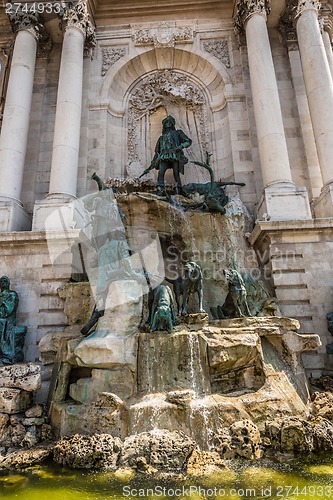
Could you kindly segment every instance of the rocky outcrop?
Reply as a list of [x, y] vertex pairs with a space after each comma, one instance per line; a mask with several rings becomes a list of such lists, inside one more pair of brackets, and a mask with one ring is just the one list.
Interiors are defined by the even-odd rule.
[[222, 457], [226, 459], [238, 458], [253, 459], [257, 459], [262, 457], [263, 453], [261, 446], [261, 438], [260, 433], [256, 425], [251, 420], [241, 420], [233, 424], [228, 428], [223, 429], [220, 433], [215, 435], [214, 440], [214, 449], [219, 452]]
[[322, 417], [327, 419], [333, 422], [333, 394], [330, 392], [325, 392], [321, 393], [317, 392], [312, 395], [312, 415], [315, 417]]
[[58, 441], [54, 447], [53, 452], [53, 457], [56, 463], [74, 468], [95, 469], [115, 469], [121, 450], [122, 444], [120, 439], [107, 434], [97, 434], [89, 436], [76, 435], [69, 437], [65, 437]]
[[49, 444], [50, 445], [37, 446], [32, 449], [26, 450], [17, 450], [14, 452], [9, 453], [5, 456], [0, 456], [0, 468], [13, 469], [20, 469], [41, 463], [50, 457], [52, 453], [53, 445]]
[[125, 439], [122, 451], [120, 462], [121, 466], [128, 466], [138, 470], [143, 470], [147, 467], [150, 466], [157, 470], [176, 471], [182, 471], [186, 466], [187, 460], [195, 448], [195, 443], [186, 435], [178, 431], [170, 432], [166, 430], [157, 430], [130, 436]]
[[276, 419], [266, 424], [266, 438], [265, 443], [268, 448], [271, 447], [273, 453], [276, 451], [293, 456], [297, 456], [306, 454], [333, 450], [333, 425], [329, 420], [319, 417], [311, 419], [307, 421], [303, 419], [295, 417], [288, 417], [284, 419]]
[[193, 476], [197, 477], [204, 476], [208, 476], [212, 474], [217, 474], [222, 473], [226, 468], [225, 462], [221, 459], [220, 455], [216, 452], [212, 452], [202, 451], [195, 449], [191, 455], [187, 463], [187, 469], [186, 471], [189, 476]]

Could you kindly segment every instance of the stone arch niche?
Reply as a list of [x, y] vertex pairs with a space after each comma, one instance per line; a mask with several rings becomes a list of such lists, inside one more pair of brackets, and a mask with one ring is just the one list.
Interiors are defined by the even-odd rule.
[[[170, 113], [176, 120], [176, 127], [183, 130], [192, 140], [193, 144], [185, 153], [190, 160], [203, 160], [207, 151], [213, 153], [213, 167], [218, 177], [229, 178], [233, 177], [233, 169], [227, 95], [232, 95], [232, 83], [225, 67], [212, 56], [199, 50], [187, 51], [182, 49], [167, 48], [149, 50], [133, 56], [131, 51], [112, 66], [106, 75], [101, 90], [101, 100], [100, 107], [104, 107], [107, 99], [105, 170], [105, 176], [124, 178], [135, 178], [149, 165], [154, 153], [155, 144], [162, 130], [161, 121]], [[192, 182], [209, 182], [209, 172], [190, 163], [186, 167], [183, 183]]]
[[[200, 160], [204, 157], [205, 151], [211, 149], [208, 131], [209, 113], [207, 106], [207, 99], [202, 89], [187, 75], [178, 71], [159, 70], [142, 78], [139, 82], [135, 82], [129, 93], [127, 112], [127, 150], [128, 154], [127, 163], [127, 175], [131, 177], [138, 176], [149, 165], [154, 153], [155, 144], [161, 134], [161, 122], [168, 115], [172, 115], [176, 120], [176, 128], [182, 129], [192, 140], [192, 145], [185, 152], [190, 161], [195, 159]], [[208, 171], [190, 163], [185, 169], [184, 183], [193, 182], [204, 182], [210, 180]], [[171, 172], [167, 172], [166, 180], [172, 180]]]

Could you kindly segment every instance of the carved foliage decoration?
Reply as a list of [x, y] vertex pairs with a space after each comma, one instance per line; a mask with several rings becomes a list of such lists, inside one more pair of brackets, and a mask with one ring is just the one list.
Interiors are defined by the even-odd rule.
[[103, 48], [102, 53], [103, 60], [102, 64], [102, 68], [101, 75], [104, 77], [110, 67], [114, 64], [122, 57], [126, 54], [126, 49], [122, 47], [114, 47], [112, 48]]
[[319, 1], [315, 0], [299, 0], [297, 8], [296, 17], [300, 16], [305, 10], [316, 10], [318, 13], [321, 7], [321, 3]]
[[271, 8], [270, 7], [271, 0], [239, 0], [237, 4], [237, 13], [235, 17], [235, 27], [238, 32], [241, 33], [244, 31], [247, 20], [254, 14], [258, 14], [262, 15], [266, 17], [270, 12]]
[[203, 48], [217, 58], [222, 64], [228, 68], [230, 68], [230, 60], [229, 53], [228, 44], [227, 40], [207, 40], [203, 42]]
[[193, 31], [191, 27], [182, 27], [170, 26], [170, 24], [166, 22], [163, 22], [156, 27], [158, 28], [151, 28], [139, 29], [135, 31], [133, 37], [135, 45], [146, 45], [153, 44], [156, 48], [163, 47], [174, 47], [175, 43], [186, 42], [193, 42]]
[[40, 39], [44, 30], [43, 22], [43, 18], [40, 13], [31, 11], [25, 12], [22, 9], [23, 4], [17, 8], [19, 9], [12, 10], [9, 14], [8, 12], [8, 17], [14, 32], [21, 30], [27, 30], [32, 31], [35, 36]]
[[[155, 112], [159, 107], [164, 107], [169, 112], [176, 109], [184, 114], [189, 113], [197, 119], [197, 125], [199, 137], [198, 141], [204, 149], [208, 143], [208, 134], [206, 128], [207, 122], [205, 108], [205, 98], [200, 88], [185, 75], [174, 71], [163, 70], [158, 72], [143, 79], [139, 85], [133, 91], [129, 100], [128, 123], [128, 161], [146, 161], [139, 152], [141, 141], [139, 135], [141, 130], [148, 127], [149, 120], [149, 116]], [[150, 134], [146, 132], [146, 136]]]
[[79, 0], [77, 4], [69, 8], [65, 8], [63, 14], [63, 20], [66, 27], [75, 27], [81, 30], [85, 35], [85, 47], [93, 47], [96, 45], [95, 34], [95, 30], [90, 20], [86, 0]]

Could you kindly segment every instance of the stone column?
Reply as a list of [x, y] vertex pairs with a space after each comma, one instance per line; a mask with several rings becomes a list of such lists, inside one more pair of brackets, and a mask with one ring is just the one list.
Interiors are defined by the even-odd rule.
[[239, 31], [245, 31], [248, 54], [252, 94], [259, 150], [264, 188], [264, 194], [258, 209], [259, 218], [265, 213], [271, 218], [276, 220], [299, 219], [311, 218], [311, 214], [306, 189], [296, 187], [292, 180], [278, 91], [274, 67], [266, 23], [270, 0], [239, 0], [238, 5], [238, 12], [235, 21]]
[[310, 184], [309, 191], [312, 200], [316, 199], [320, 194], [323, 183], [322, 178], [310, 114], [304, 81], [301, 61], [298, 44], [296, 29], [294, 23], [294, 11], [295, 7], [292, 3], [286, 8], [279, 22], [279, 30], [284, 44], [288, 51], [291, 74], [301, 128]]
[[333, 57], [332, 44], [333, 22], [332, 15], [328, 15], [320, 18], [320, 26], [325, 49], [328, 61], [331, 74], [333, 80]]
[[333, 155], [333, 82], [318, 21], [318, 11], [321, 5], [315, 0], [299, 0], [295, 19], [303, 72], [310, 112], [323, 182], [323, 187], [320, 195], [315, 205], [315, 215], [321, 217], [328, 217], [333, 216], [333, 165], [332, 161]]
[[[55, 123], [49, 191], [45, 201], [35, 203], [33, 226], [33, 230], [52, 229], [61, 229], [75, 226], [78, 222], [75, 207], [80, 141], [84, 48], [87, 41], [92, 42], [94, 37], [94, 31], [89, 19], [86, 0], [80, 0], [75, 6], [66, 10], [63, 17], [64, 27], [64, 36], [59, 77]], [[60, 218], [56, 215], [60, 209], [64, 213]], [[46, 218], [50, 224], [45, 226]]]
[[23, 13], [20, 9], [15, 13], [9, 15], [13, 30], [17, 32], [14, 47], [10, 71], [0, 139], [0, 231], [13, 231], [30, 229], [31, 219], [22, 207], [21, 199], [22, 183], [27, 145], [35, 66], [37, 43], [42, 27], [39, 14], [29, 13]]

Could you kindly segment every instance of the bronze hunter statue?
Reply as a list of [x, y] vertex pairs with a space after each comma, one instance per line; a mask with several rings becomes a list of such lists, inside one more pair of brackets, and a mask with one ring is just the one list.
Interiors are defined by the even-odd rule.
[[186, 136], [182, 130], [176, 130], [175, 125], [175, 119], [169, 115], [162, 122], [162, 134], [157, 141], [155, 149], [155, 154], [149, 167], [143, 173], [140, 177], [146, 174], [153, 169], [158, 169], [157, 194], [162, 196], [166, 194], [165, 189], [165, 174], [168, 169], [172, 169], [175, 182], [175, 190], [178, 195], [181, 191], [181, 185], [180, 174], [184, 174], [184, 165], [189, 162], [183, 152], [183, 148], [187, 148], [192, 144], [192, 140]]

